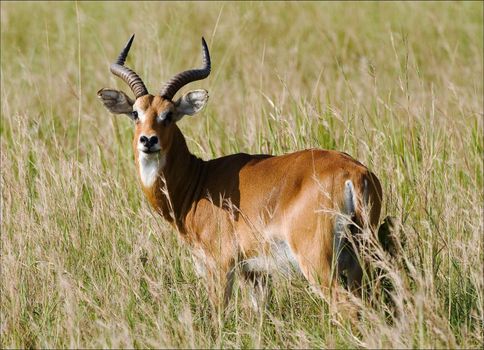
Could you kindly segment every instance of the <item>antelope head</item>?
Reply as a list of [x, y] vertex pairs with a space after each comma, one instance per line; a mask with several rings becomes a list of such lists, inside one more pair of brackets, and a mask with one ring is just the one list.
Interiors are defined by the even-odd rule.
[[[209, 51], [205, 41], [202, 37], [203, 59], [203, 68], [187, 70], [172, 77], [163, 87], [158, 95], [149, 94], [147, 89], [141, 78], [132, 70], [124, 65], [127, 56], [134, 38], [133, 34], [115, 62], [110, 67], [110, 71], [128, 84], [135, 96], [134, 100], [122, 91], [104, 88], [98, 91], [97, 95], [107, 109], [114, 114], [125, 114], [133, 120], [135, 128], [133, 143], [136, 158], [141, 162], [145, 162], [158, 159], [168, 152], [171, 146], [177, 129], [176, 122], [186, 115], [192, 115], [200, 111], [205, 105], [208, 99], [208, 92], [204, 90], [191, 90], [176, 100], [173, 99], [178, 90], [188, 83], [206, 78], [210, 73], [211, 67]], [[142, 175], [143, 184], [147, 185]]]

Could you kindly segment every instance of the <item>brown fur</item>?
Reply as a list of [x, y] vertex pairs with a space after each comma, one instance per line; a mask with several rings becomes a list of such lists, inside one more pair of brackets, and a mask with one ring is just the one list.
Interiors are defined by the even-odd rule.
[[[340, 213], [352, 214], [351, 220], [361, 227], [367, 216], [370, 229], [377, 229], [381, 209], [382, 191], [379, 181], [367, 168], [347, 154], [335, 151], [311, 149], [280, 156], [236, 154], [207, 161], [203, 161], [190, 153], [183, 136], [176, 123], [185, 113], [193, 114], [200, 110], [209, 96], [203, 90], [191, 91], [176, 102], [158, 96], [144, 95], [133, 101], [124, 92], [102, 88], [97, 95], [112, 113], [129, 115], [136, 121], [133, 144], [136, 164], [141, 178], [138, 145], [139, 136], [158, 136], [161, 149], [158, 159], [164, 159], [155, 179], [148, 187], [141, 181], [143, 191], [154, 209], [177, 229], [185, 241], [193, 247], [194, 257], [204, 265], [212, 304], [219, 305], [224, 293], [226, 303], [230, 295], [234, 267], [239, 262], [269, 253], [272, 242], [286, 242], [302, 274], [327, 297], [331, 288], [338, 284], [338, 277], [346, 274], [348, 285], [354, 292], [360, 289], [363, 270], [346, 240], [341, 251], [335, 252], [335, 241], [347, 231], [354, 235], [359, 229], [346, 223]], [[172, 112], [172, 120], [158, 119], [168, 111]], [[242, 268], [244, 275], [256, 276], [258, 272]], [[136, 119], [133, 115], [133, 108], [144, 117]], [[344, 185], [350, 179], [352, 184]]]
[[[179, 231], [182, 237], [193, 247], [204, 252], [205, 264], [211, 276], [224, 284], [237, 259], [243, 259], [258, 255], [272, 239], [287, 241], [305, 277], [326, 292], [336, 281], [332, 274], [334, 226], [335, 214], [341, 211], [345, 180], [352, 180], [358, 199], [356, 216], [361, 218], [363, 186], [365, 179], [368, 185], [370, 228], [377, 229], [381, 207], [382, 191], [378, 179], [364, 166], [345, 153], [326, 150], [310, 149], [280, 156], [236, 154], [207, 161], [203, 161], [190, 153], [182, 133], [174, 122], [166, 125], [156, 122], [156, 116], [166, 109], [174, 109], [174, 104], [158, 96], [145, 95], [136, 101], [136, 106], [144, 110], [145, 122], [136, 124], [133, 146], [137, 166], [138, 160], [137, 140], [141, 134], [157, 135], [161, 141], [162, 151], [166, 156], [166, 163], [153, 186], [147, 188], [142, 185], [144, 192], [152, 206]], [[361, 279], [361, 270], [357, 263], [349, 268], [348, 275], [354, 275], [356, 279]]]

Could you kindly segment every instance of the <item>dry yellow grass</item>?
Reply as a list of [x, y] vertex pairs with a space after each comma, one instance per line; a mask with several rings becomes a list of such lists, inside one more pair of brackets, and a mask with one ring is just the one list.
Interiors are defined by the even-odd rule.
[[[37, 3], [1, 2], [1, 310], [0, 347], [399, 347], [482, 347], [483, 343], [483, 147], [483, 2], [465, 3], [120, 3]], [[310, 147], [330, 148], [348, 152], [367, 165], [381, 178], [386, 196], [383, 215], [395, 215], [399, 224], [398, 237], [405, 241], [405, 249], [396, 261], [382, 261], [380, 266], [396, 286], [393, 295], [399, 316], [389, 320], [384, 305], [366, 306], [357, 325], [332, 319], [324, 302], [311, 293], [306, 282], [277, 280], [273, 287], [273, 298], [263, 314], [254, 313], [248, 305], [244, 285], [237, 289], [226, 321], [214, 323], [203, 283], [195, 277], [188, 250], [166, 224], [151, 212], [138, 187], [131, 148], [132, 125], [127, 118], [111, 116], [96, 99], [96, 92], [103, 87], [127, 88], [109, 73], [108, 65], [133, 31], [137, 36], [128, 62], [143, 77], [150, 91], [156, 91], [171, 74], [200, 63], [200, 36], [205, 35], [211, 49], [213, 68], [211, 77], [186, 88], [206, 87], [211, 97], [205, 112], [179, 122], [193, 152], [206, 159], [240, 151], [280, 154]]]

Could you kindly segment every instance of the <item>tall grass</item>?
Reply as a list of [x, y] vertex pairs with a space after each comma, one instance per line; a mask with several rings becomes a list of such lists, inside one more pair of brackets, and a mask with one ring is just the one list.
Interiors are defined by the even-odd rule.
[[[483, 274], [483, 3], [127, 3], [123, 2], [37, 3], [1, 2], [1, 308], [0, 347], [398, 347], [482, 347], [484, 311]], [[268, 307], [258, 314], [251, 309], [244, 284], [238, 283], [225, 322], [214, 322], [203, 281], [196, 278], [189, 251], [171, 228], [151, 211], [138, 186], [131, 147], [132, 126], [128, 118], [111, 116], [96, 99], [96, 92], [103, 87], [128, 88], [108, 72], [108, 65], [133, 31], [138, 35], [127, 63], [141, 75], [152, 93], [172, 74], [200, 63], [200, 36], [205, 35], [211, 50], [214, 71], [207, 80], [191, 84], [188, 88], [204, 87], [211, 93], [208, 107], [199, 115], [179, 122], [192, 152], [206, 159], [236, 152], [281, 154], [310, 147], [344, 150], [371, 168], [381, 179], [385, 195], [383, 214], [397, 217], [397, 238], [406, 244], [397, 259], [381, 261], [381, 268], [396, 286], [392, 296], [399, 315], [390, 321], [384, 305], [363, 306], [358, 322], [334, 318], [323, 301], [313, 294], [305, 281], [276, 279]]]

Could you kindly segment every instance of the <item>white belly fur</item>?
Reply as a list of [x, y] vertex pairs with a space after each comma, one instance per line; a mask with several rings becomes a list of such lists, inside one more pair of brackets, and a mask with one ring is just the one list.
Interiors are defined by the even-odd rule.
[[288, 277], [294, 273], [302, 273], [298, 263], [290, 247], [286, 241], [280, 240], [271, 242], [269, 255], [261, 255], [247, 259], [242, 262], [244, 271], [272, 273], [278, 272]]

